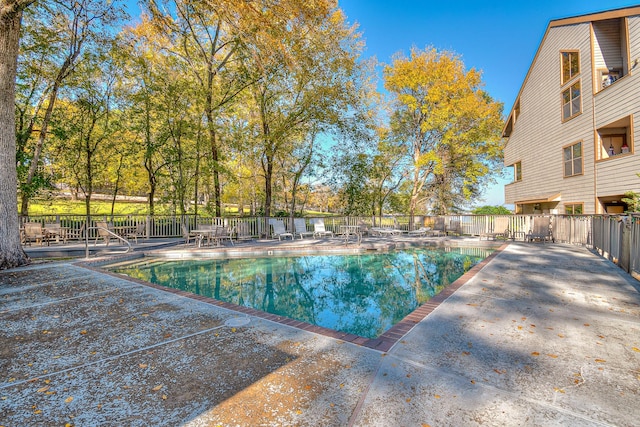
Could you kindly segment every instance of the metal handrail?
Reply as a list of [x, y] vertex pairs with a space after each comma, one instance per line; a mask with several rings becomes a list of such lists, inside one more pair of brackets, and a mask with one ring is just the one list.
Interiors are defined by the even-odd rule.
[[121, 236], [120, 236], [108, 229], [103, 227], [96, 226], [92, 226], [87, 228], [87, 232], [85, 234], [85, 258], [88, 259], [89, 257], [89, 235], [88, 231], [92, 229], [106, 231], [110, 235], [122, 241], [127, 245], [127, 249], [123, 252], [116, 252], [119, 253], [127, 253], [131, 251], [132, 247], [129, 241]]

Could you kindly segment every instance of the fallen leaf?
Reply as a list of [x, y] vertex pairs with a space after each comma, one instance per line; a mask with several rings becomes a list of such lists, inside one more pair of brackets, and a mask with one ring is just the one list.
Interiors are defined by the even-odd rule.
[[65, 398], [65, 403], [69, 403], [73, 401], [74, 397], [73, 396], [69, 396], [66, 400]]
[[37, 390], [37, 392], [44, 392], [46, 391], [51, 387], [47, 385], [48, 386], [45, 386]]
[[81, 335], [86, 335], [87, 333], [87, 331], [85, 330], [83, 330], [81, 331], [80, 332]]
[[558, 358], [558, 355], [552, 354], [547, 354], [548, 357], [554, 358]]
[[532, 352], [531, 354], [532, 356], [536, 356], [536, 357], [540, 355], [540, 353], [538, 352]]
[[463, 351], [462, 354], [466, 356], [470, 355], [470, 352], [466, 351]]
[[632, 347], [632, 350], [636, 352], [640, 352], [640, 348], [639, 350], [637, 347]]
[[595, 359], [595, 362], [600, 363], [606, 363], [606, 360], [602, 359]]
[[434, 398], [436, 399], [440, 399], [441, 397], [441, 396], [436, 394], [435, 396], [434, 394]]
[[34, 414], [41, 414], [42, 412], [42, 410], [38, 410], [40, 409], [36, 410], [35, 409]]
[[158, 385], [153, 388], [152, 387], [152, 391], [158, 391], [163, 388], [163, 385]]
[[147, 368], [148, 365], [143, 363], [141, 363], [140, 362], [139, 367], [143, 369], [146, 368]]
[[562, 389], [555, 387], [554, 386], [554, 391], [557, 392], [561, 393], [565, 393], [566, 392]]
[[589, 327], [591, 325], [587, 323], [584, 323], [585, 328], [586, 327]]
[[162, 400], [166, 400], [167, 399], [167, 395], [162, 394], [164, 395], [162, 395]]
[[235, 328], [231, 328], [231, 332], [235, 333], [237, 329]]

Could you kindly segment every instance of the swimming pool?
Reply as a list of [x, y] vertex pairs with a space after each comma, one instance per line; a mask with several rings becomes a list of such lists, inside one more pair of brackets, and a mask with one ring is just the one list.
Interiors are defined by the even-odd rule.
[[173, 260], [150, 258], [105, 268], [111, 271], [156, 284], [255, 309], [323, 327], [368, 338], [376, 338], [450, 284], [493, 251], [485, 248], [422, 248], [382, 252], [293, 256], [272, 256], [247, 259], [243, 258]]

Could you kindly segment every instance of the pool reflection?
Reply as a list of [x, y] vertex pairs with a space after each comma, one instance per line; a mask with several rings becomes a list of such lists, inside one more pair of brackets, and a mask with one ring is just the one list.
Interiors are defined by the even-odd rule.
[[446, 249], [423, 249], [378, 253], [366, 253], [354, 255], [315, 255], [291, 257], [271, 257], [248, 259], [168, 260], [149, 260], [133, 265], [114, 268], [117, 272], [157, 284], [276, 314], [328, 328], [369, 338], [377, 337], [416, 308], [430, 299], [480, 261], [490, 254], [491, 250], [450, 248]]

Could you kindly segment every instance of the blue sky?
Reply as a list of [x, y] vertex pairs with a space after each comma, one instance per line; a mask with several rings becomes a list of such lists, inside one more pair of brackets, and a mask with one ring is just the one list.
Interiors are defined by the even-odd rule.
[[[339, 0], [339, 5], [351, 23], [357, 23], [367, 46], [364, 56], [376, 56], [379, 61], [390, 64], [393, 53], [401, 51], [407, 54], [413, 45], [422, 49], [430, 45], [440, 50], [451, 50], [461, 55], [466, 67], [482, 70], [486, 89], [494, 99], [504, 103], [506, 115], [510, 110], [548, 25], [551, 20], [637, 5], [637, 1], [553, 0], [476, 1], [466, 0], [454, 2], [422, 0]], [[504, 184], [511, 181], [510, 176], [488, 190], [483, 204], [500, 205], [504, 203]]]

